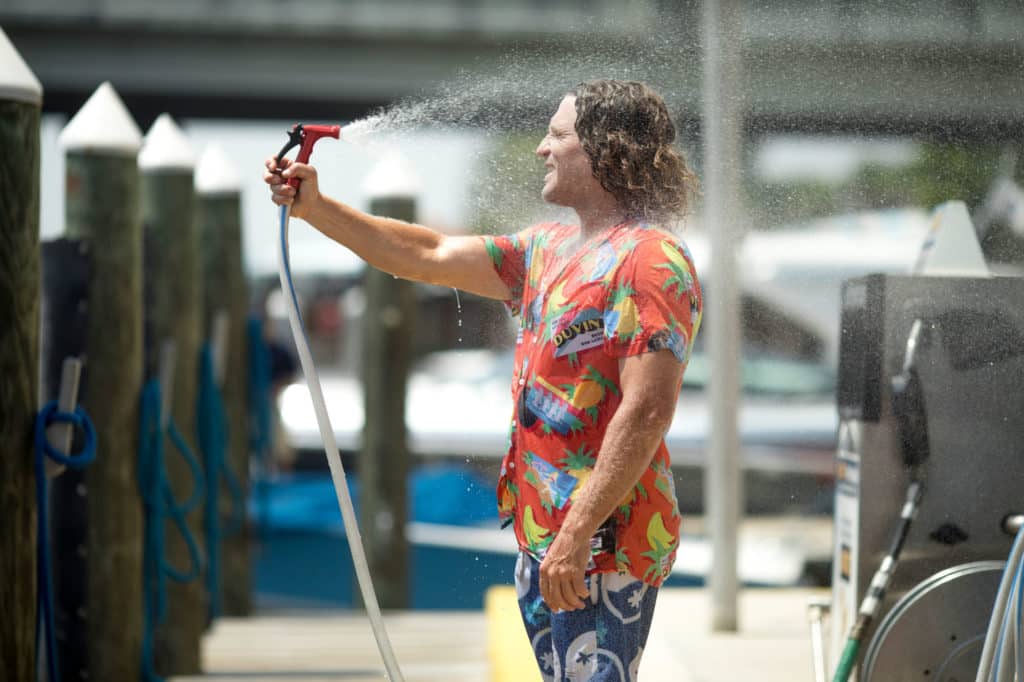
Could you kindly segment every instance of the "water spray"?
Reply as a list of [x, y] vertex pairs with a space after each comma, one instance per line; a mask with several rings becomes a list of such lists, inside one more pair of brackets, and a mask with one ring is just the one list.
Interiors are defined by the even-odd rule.
[[[383, 623], [377, 598], [373, 586], [352, 501], [348, 489], [345, 474], [332, 427], [328, 415], [322, 389], [312, 357], [299, 310], [297, 297], [291, 274], [288, 253], [288, 235], [290, 211], [289, 206], [281, 206], [280, 211], [279, 273], [282, 289], [290, 294], [285, 297], [290, 325], [307, 385], [309, 389], [344, 525], [359, 588], [388, 677], [393, 682], [405, 682]], [[295, 147], [300, 147], [295, 162], [307, 163], [317, 141], [323, 137], [340, 138], [340, 125], [308, 125], [296, 124], [289, 133], [289, 139], [275, 158], [278, 164], [287, 152]], [[296, 177], [288, 179], [287, 184], [297, 189], [301, 181]]]

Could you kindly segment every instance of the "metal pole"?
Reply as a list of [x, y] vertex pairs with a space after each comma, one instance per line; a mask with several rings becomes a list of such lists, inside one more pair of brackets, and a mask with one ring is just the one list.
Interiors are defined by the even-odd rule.
[[831, 607], [830, 601], [827, 597], [812, 599], [808, 604], [808, 615], [812, 652], [812, 663], [815, 682], [827, 682], [828, 675], [824, 644], [823, 622]]
[[41, 86], [0, 28], [0, 147], [5, 151], [1, 160], [5, 181], [0, 188], [0, 370], [0, 481], [4, 502], [0, 517], [0, 594], [0, 671], [14, 679], [32, 679], [35, 644], [34, 621], [36, 593], [36, 546], [34, 542], [36, 510], [33, 464], [33, 422], [38, 407], [37, 368], [39, 353], [39, 185]]
[[[63, 360], [58, 399], [58, 408], [61, 412], [70, 413], [77, 408], [82, 364], [81, 360], [76, 357], [69, 357]], [[47, 439], [55, 449], [65, 455], [70, 455], [74, 433], [72, 425], [66, 422], [59, 422], [48, 426], [46, 430]], [[49, 459], [45, 462], [48, 479], [59, 475], [65, 471], [65, 466]]]
[[708, 583], [711, 591], [712, 627], [715, 631], [736, 631], [738, 626], [738, 603], [737, 544], [739, 516], [743, 500], [737, 415], [739, 397], [741, 332], [735, 254], [740, 236], [741, 200], [740, 175], [741, 154], [740, 53], [739, 1], [735, 0], [705, 0], [703, 7], [704, 64], [703, 81], [703, 117], [705, 194], [704, 221], [711, 245], [710, 313], [708, 317], [708, 345], [712, 369], [710, 391], [712, 428], [705, 477], [706, 503], [713, 553]]

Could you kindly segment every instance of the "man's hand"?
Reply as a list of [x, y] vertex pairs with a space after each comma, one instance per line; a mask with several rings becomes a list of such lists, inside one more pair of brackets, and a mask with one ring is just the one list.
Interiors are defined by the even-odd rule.
[[570, 611], [584, 608], [585, 604], [583, 599], [590, 595], [584, 580], [585, 571], [590, 558], [589, 537], [578, 541], [569, 533], [559, 533], [550, 546], [540, 567], [539, 586], [545, 602], [554, 611]]
[[[271, 157], [266, 160], [265, 165], [264, 180], [270, 187], [272, 194], [271, 199], [274, 204], [291, 206], [290, 213], [292, 217], [303, 219], [307, 217], [311, 208], [320, 198], [316, 169], [306, 164], [297, 163], [283, 157], [279, 167], [275, 158]], [[301, 183], [298, 189], [287, 184], [287, 180], [294, 177], [300, 179]]]

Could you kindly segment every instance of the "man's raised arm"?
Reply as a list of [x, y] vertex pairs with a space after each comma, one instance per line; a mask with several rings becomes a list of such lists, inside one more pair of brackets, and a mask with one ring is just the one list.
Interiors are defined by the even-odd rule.
[[[482, 239], [474, 236], [448, 236], [421, 225], [367, 214], [319, 193], [316, 168], [282, 159], [283, 171], [279, 172], [275, 160], [267, 159], [264, 179], [270, 187], [274, 204], [291, 206], [291, 216], [302, 219], [330, 238], [350, 249], [372, 266], [405, 279], [452, 287], [489, 298], [507, 300], [512, 294], [497, 274]], [[292, 177], [302, 180], [298, 190], [285, 183]]]

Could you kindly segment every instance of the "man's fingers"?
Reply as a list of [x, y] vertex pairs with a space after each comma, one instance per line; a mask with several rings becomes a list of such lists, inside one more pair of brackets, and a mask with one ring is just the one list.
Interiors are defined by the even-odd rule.
[[267, 170], [268, 174], [278, 174], [290, 165], [291, 159], [283, 158], [279, 160], [275, 157], [268, 157], [265, 161], [265, 167]]
[[555, 596], [555, 600], [559, 604], [558, 609], [570, 611], [579, 609], [583, 607], [584, 603], [574, 594], [571, 580], [562, 580], [552, 584], [552, 592]]
[[573, 588], [576, 596], [580, 598], [581, 600], [587, 598], [590, 594], [588, 587], [587, 588], [586, 582], [582, 573], [576, 573]]
[[559, 583], [563, 600], [568, 610], [574, 610], [583, 608], [585, 604], [577, 594], [574, 588], [574, 580], [573, 576], [565, 576]]
[[285, 205], [293, 203], [295, 198], [295, 189], [286, 184], [271, 185], [272, 194], [271, 197], [273, 203], [280, 205]]
[[541, 594], [545, 602], [553, 611], [582, 609], [586, 604], [580, 599], [588, 594], [583, 577], [580, 573], [573, 571], [550, 571], [546, 572], [542, 570], [540, 581]]
[[562, 597], [562, 593], [557, 580], [552, 577], [546, 576], [543, 570], [540, 579], [540, 587], [542, 596], [545, 602], [551, 610], [555, 612], [565, 610], [567, 606]]
[[544, 572], [542, 570], [539, 580], [539, 586], [542, 598], [544, 601], [552, 611], [557, 611], [559, 607], [555, 602], [554, 596], [550, 589], [550, 582], [546, 577]]

